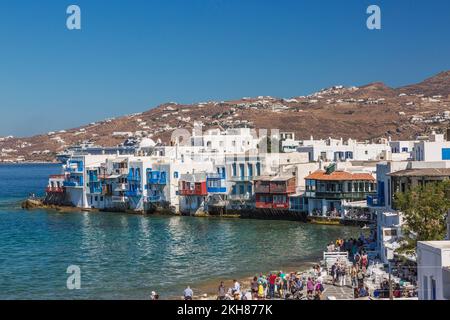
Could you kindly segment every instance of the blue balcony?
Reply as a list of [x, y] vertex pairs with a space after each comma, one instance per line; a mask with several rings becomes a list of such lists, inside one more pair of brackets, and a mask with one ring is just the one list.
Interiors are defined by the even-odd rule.
[[89, 189], [89, 192], [92, 194], [98, 194], [102, 193], [102, 184], [99, 182], [94, 182], [90, 181], [88, 185]]
[[126, 196], [131, 197], [138, 197], [142, 195], [142, 191], [140, 190], [129, 190], [125, 192]]
[[225, 187], [207, 187], [207, 192], [210, 193], [227, 193], [227, 188]]
[[63, 184], [64, 187], [82, 187], [82, 184], [80, 182], [76, 181], [64, 181]]
[[156, 202], [160, 202], [161, 200], [161, 196], [159, 195], [154, 195], [152, 196], [148, 196], [147, 198], [147, 202], [152, 202], [152, 203]]
[[69, 160], [66, 170], [67, 172], [74, 173], [82, 173], [84, 170], [84, 165], [82, 160]]
[[167, 178], [166, 172], [162, 171], [148, 171], [147, 174], [148, 180], [148, 184], [158, 184], [163, 185], [167, 184]]

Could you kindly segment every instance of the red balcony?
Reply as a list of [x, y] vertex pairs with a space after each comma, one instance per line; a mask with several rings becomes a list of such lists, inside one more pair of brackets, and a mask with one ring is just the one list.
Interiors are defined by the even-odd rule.
[[255, 205], [257, 207], [255, 208], [262, 209], [271, 209], [273, 206], [272, 202], [266, 203], [268, 202], [259, 202], [257, 201]]
[[64, 192], [64, 188], [60, 187], [47, 187], [46, 190], [47, 193], [62, 193]]
[[256, 181], [255, 184], [255, 193], [270, 193], [270, 183], [263, 181]]
[[190, 182], [180, 181], [179, 188], [179, 195], [184, 196], [207, 196], [207, 190], [206, 181], [202, 182], [196, 182], [194, 183]]

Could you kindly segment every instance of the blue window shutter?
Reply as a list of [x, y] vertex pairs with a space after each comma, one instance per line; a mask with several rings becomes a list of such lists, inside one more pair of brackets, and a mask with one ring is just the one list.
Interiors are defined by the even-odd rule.
[[443, 148], [442, 151], [442, 160], [450, 160], [450, 148]]

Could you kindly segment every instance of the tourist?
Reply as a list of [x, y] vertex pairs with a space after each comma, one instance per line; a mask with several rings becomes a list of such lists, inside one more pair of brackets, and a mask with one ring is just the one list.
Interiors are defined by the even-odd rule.
[[318, 280], [315, 286], [315, 298], [313, 299], [318, 300], [322, 300], [322, 294], [324, 290], [324, 288], [321, 282], [319, 281]]
[[350, 276], [351, 274], [351, 284], [353, 288], [357, 287], [357, 265], [353, 264], [353, 267], [352, 265]]
[[274, 298], [275, 294], [275, 285], [277, 276], [275, 274], [271, 273], [269, 275], [269, 298], [272, 299]]
[[240, 284], [237, 280], [233, 280], [234, 286], [233, 285], [232, 292], [234, 296], [236, 293], [240, 295]]
[[336, 284], [337, 276], [337, 261], [336, 263], [332, 265], [331, 269], [332, 283], [334, 285]]
[[191, 286], [187, 286], [187, 287], [184, 291], [184, 300], [192, 300], [193, 296], [193, 292], [191, 288], [189, 287]]
[[363, 286], [359, 289], [358, 296], [359, 298], [360, 296], [360, 298], [369, 296], [368, 289], [368, 288]]
[[339, 283], [340, 287], [346, 286], [346, 269], [345, 265], [341, 264], [338, 270], [339, 278]]
[[313, 295], [315, 286], [314, 285], [314, 281], [309, 277], [308, 276], [307, 286], [306, 284], [307, 288], [307, 293], [309, 299], [312, 295]]
[[159, 295], [154, 291], [151, 292], [150, 300], [157, 300], [159, 299]]
[[256, 299], [258, 295], [258, 291], [259, 287], [258, 282], [258, 278], [255, 276], [252, 281], [251, 284], [251, 290], [253, 298]]
[[224, 284], [224, 283], [222, 280], [221, 282], [218, 289], [218, 300], [225, 300], [226, 294], [226, 290]]

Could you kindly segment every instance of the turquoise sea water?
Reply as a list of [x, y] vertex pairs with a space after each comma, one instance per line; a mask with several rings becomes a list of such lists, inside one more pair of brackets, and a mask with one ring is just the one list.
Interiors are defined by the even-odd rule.
[[[161, 297], [180, 296], [187, 283], [194, 287], [215, 279], [229, 280], [235, 277], [249, 276], [260, 271], [276, 270], [281, 266], [297, 265], [305, 261], [316, 261], [329, 241], [341, 236], [357, 235], [359, 230], [354, 228], [310, 225], [296, 222], [182, 217], [163, 217], [110, 213], [60, 213], [45, 210], [25, 211], [20, 208], [20, 202], [30, 193], [42, 194], [46, 184], [48, 175], [61, 172], [59, 165], [0, 165], [0, 299], [146, 299], [152, 290], [159, 292]], [[69, 265], [78, 265], [81, 269], [81, 290], [68, 290], [66, 286], [67, 277], [66, 270]]]

